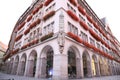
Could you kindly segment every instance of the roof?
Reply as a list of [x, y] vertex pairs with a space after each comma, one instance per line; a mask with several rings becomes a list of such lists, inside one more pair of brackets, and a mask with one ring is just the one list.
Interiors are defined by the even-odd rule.
[[6, 51], [8, 47], [6, 46], [8, 45], [6, 45], [0, 41], [0, 50], [5, 51]]

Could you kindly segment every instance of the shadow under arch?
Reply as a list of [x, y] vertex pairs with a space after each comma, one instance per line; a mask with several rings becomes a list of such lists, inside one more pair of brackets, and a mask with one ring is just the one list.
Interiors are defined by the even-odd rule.
[[14, 65], [13, 69], [14, 68], [13, 74], [16, 75], [17, 73], [18, 66], [19, 62], [19, 57], [18, 54], [15, 58]]
[[40, 57], [41, 61], [40, 60], [41, 64], [41, 76], [39, 77], [44, 78], [51, 78], [53, 75], [53, 63], [54, 59], [53, 61], [54, 57], [54, 52], [52, 46], [48, 45], [46, 46], [42, 49]]
[[80, 54], [78, 49], [74, 46], [70, 46], [68, 49], [67, 53], [68, 57], [68, 78], [80, 78], [80, 72], [79, 74], [80, 68]]
[[28, 69], [28, 76], [34, 77], [35, 76], [36, 68], [37, 57], [37, 53], [36, 50], [32, 50], [29, 55], [28, 60], [28, 66], [29, 64]]
[[92, 69], [91, 71], [91, 65], [90, 56], [87, 50], [84, 50], [82, 55], [83, 65], [83, 73], [84, 77], [91, 77], [92, 75], [92, 71], [91, 73]]
[[22, 54], [19, 65], [20, 66], [19, 69], [18, 75], [22, 75], [23, 77], [25, 70], [27, 57], [25, 52], [24, 54]]

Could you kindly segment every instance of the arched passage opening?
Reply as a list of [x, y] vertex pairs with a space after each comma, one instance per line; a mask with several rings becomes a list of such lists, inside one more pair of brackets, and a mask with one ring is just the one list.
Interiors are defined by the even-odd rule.
[[68, 51], [68, 77], [71, 78], [76, 78], [76, 56], [75, 52], [71, 47]]
[[67, 69], [68, 73], [68, 78], [81, 78], [82, 76], [81, 70], [82, 72], [81, 64], [82, 60], [81, 62], [79, 50], [74, 46], [71, 46], [68, 48], [67, 55], [68, 56], [67, 59], [68, 67], [67, 65], [68, 71]]
[[90, 57], [87, 51], [84, 51], [82, 56], [83, 62], [83, 71], [84, 77], [91, 77], [91, 64]]
[[37, 56], [37, 52], [34, 50], [30, 53], [28, 61], [29, 65], [28, 63], [29, 67], [29, 70], [28, 68], [29, 74], [29, 76], [34, 77], [35, 76], [36, 68]]
[[27, 58], [26, 55], [27, 54], [23, 54], [20, 61], [20, 63], [19, 67], [20, 65], [19, 69], [20, 67], [19, 71], [19, 75], [24, 75], [25, 70], [26, 62], [27, 59], [25, 58]]
[[19, 56], [16, 56], [14, 63], [14, 70], [13, 74], [17, 74], [18, 65], [19, 61]]
[[41, 77], [44, 78], [51, 78], [53, 75], [53, 56], [54, 58], [53, 54], [54, 56], [53, 48], [51, 46], [47, 46], [43, 48], [41, 55]]
[[95, 55], [93, 55], [92, 58], [92, 72], [93, 76], [97, 76], [98, 74], [97, 75], [98, 70], [97, 72], [98, 68], [97, 70], [98, 64], [97, 63], [97, 59]]
[[102, 66], [103, 66], [103, 62], [101, 58], [99, 58], [99, 63], [100, 75], [102, 76], [103, 75], [103, 71]]

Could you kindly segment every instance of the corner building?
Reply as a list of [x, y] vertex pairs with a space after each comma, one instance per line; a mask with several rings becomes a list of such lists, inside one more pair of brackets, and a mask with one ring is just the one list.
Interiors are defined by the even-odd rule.
[[52, 78], [55, 80], [59, 79], [64, 80], [70, 78], [79, 78], [100, 76], [119, 75], [120, 73], [120, 44], [118, 40], [113, 36], [111, 31], [108, 25], [106, 25], [104, 21], [99, 19], [98, 17], [90, 7], [85, 0], [35, 0], [31, 5], [23, 14], [18, 20], [16, 24], [12, 33], [11, 38], [9, 43], [9, 47], [4, 58], [6, 67], [5, 68], [6, 72], [10, 74], [25, 76], [35, 77], [40, 78]]

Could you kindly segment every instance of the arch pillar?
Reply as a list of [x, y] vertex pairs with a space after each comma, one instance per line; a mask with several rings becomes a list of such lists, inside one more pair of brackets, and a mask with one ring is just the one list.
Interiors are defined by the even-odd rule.
[[92, 71], [92, 63], [91, 65], [92, 61], [90, 58], [89, 62], [87, 59], [87, 61], [88, 73], [87, 77], [92, 77], [93, 76]]
[[41, 61], [40, 63], [41, 59], [39, 57], [37, 60], [37, 64], [35, 77], [38, 78], [40, 77], [40, 69], [41, 69], [40, 65]]
[[68, 78], [68, 72], [67, 74], [68, 70], [67, 67], [68, 63], [67, 65], [68, 61], [67, 63], [67, 55], [63, 54], [55, 54], [54, 56], [54, 60], [53, 64], [54, 62], [53, 67], [53, 80], [64, 80]]
[[39, 59], [40, 63], [40, 71], [38, 77], [42, 78], [46, 78], [46, 65], [47, 61], [45, 57], [43, 58], [41, 58]]
[[99, 63], [97, 62], [95, 62], [96, 72], [96, 76], [100, 76], [100, 70]]
[[24, 61], [20, 61], [19, 64], [19, 65], [18, 69], [19, 67], [18, 71], [18, 75], [24, 75], [25, 66], [25, 62]]
[[82, 65], [83, 67], [82, 62], [82, 58], [78, 58], [76, 59], [76, 63], [77, 71], [76, 69], [77, 73], [77, 78], [83, 78], [83, 69]]

